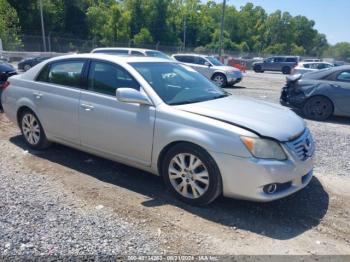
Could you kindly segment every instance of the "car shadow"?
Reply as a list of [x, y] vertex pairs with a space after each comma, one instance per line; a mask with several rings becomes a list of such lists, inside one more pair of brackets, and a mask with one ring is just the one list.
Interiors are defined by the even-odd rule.
[[186, 204], [175, 199], [173, 195], [165, 188], [162, 178], [138, 169], [97, 157], [65, 146], [55, 144], [50, 148], [44, 151], [33, 151], [28, 149], [21, 136], [17, 136], [10, 139], [12, 143], [35, 156], [69, 168], [107, 183], [147, 196], [147, 200], [141, 204], [146, 207], [152, 207], [166, 205], [173, 205], [202, 218], [215, 223], [231, 228], [235, 228], [252, 232], [275, 239], [283, 240], [293, 238], [318, 225], [327, 212], [329, 203], [329, 196], [318, 179], [314, 177], [308, 186], [304, 189], [286, 198], [272, 202], [266, 203], [260, 203], [231, 199], [220, 197], [210, 205], [203, 207], [194, 207]]

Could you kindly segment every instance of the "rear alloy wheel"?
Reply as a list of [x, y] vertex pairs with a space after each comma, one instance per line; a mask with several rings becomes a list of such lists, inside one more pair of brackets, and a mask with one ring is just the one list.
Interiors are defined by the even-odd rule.
[[285, 74], [290, 74], [291, 72], [291, 68], [287, 66], [282, 68], [282, 73]]
[[162, 174], [166, 183], [169, 188], [180, 200], [193, 205], [205, 205], [215, 200], [221, 192], [222, 185], [219, 171], [213, 159], [201, 148], [191, 144], [182, 143], [175, 146], [168, 151], [165, 157], [162, 169]]
[[31, 69], [31, 66], [27, 64], [27, 65], [24, 66], [24, 71], [29, 71], [27, 70]]
[[221, 87], [225, 87], [227, 84], [227, 79], [225, 75], [220, 73], [218, 73], [214, 75], [212, 79], [216, 84], [217, 86]]
[[24, 137], [26, 144], [30, 147], [34, 149], [43, 149], [49, 146], [51, 144], [50, 143], [47, 139], [44, 131], [39, 121], [34, 113], [29, 110], [25, 110], [21, 115], [20, 121], [20, 125], [21, 131]]
[[310, 98], [306, 101], [306, 102], [303, 107], [303, 112], [305, 116], [306, 117], [310, 119], [317, 120], [325, 120], [329, 118], [333, 113], [333, 104], [328, 98], [321, 96], [315, 96]]

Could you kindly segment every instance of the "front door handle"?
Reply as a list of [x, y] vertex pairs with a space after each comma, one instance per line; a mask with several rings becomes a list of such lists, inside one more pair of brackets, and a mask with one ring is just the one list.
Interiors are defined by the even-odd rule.
[[94, 108], [94, 106], [87, 104], [81, 104], [81, 107], [86, 111], [92, 111]]
[[33, 94], [36, 99], [42, 99], [40, 98], [44, 95], [43, 94], [38, 92], [34, 92]]

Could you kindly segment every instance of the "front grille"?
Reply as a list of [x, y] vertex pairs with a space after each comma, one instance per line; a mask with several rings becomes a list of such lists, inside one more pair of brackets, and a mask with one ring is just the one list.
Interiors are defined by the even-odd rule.
[[304, 161], [311, 157], [314, 153], [315, 149], [315, 145], [311, 134], [309, 130], [307, 128], [304, 133], [301, 136], [294, 140], [290, 142], [288, 142], [288, 145], [299, 160]]

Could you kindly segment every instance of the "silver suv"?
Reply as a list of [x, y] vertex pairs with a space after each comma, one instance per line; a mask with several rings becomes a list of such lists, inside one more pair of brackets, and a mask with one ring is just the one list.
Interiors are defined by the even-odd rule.
[[262, 60], [264, 61], [253, 63], [253, 70], [256, 72], [262, 73], [265, 71], [279, 71], [283, 73], [284, 74], [290, 74], [293, 68], [298, 64], [299, 60], [300, 59], [296, 56], [274, 56], [276, 57], [272, 57]]
[[233, 85], [240, 82], [243, 77], [242, 73], [237, 69], [233, 67], [224, 65], [214, 57], [210, 56], [194, 54], [175, 54], [171, 56], [178, 61], [179, 61], [190, 66], [203, 75], [209, 79], [213, 81], [220, 87], [224, 87], [228, 85]]

